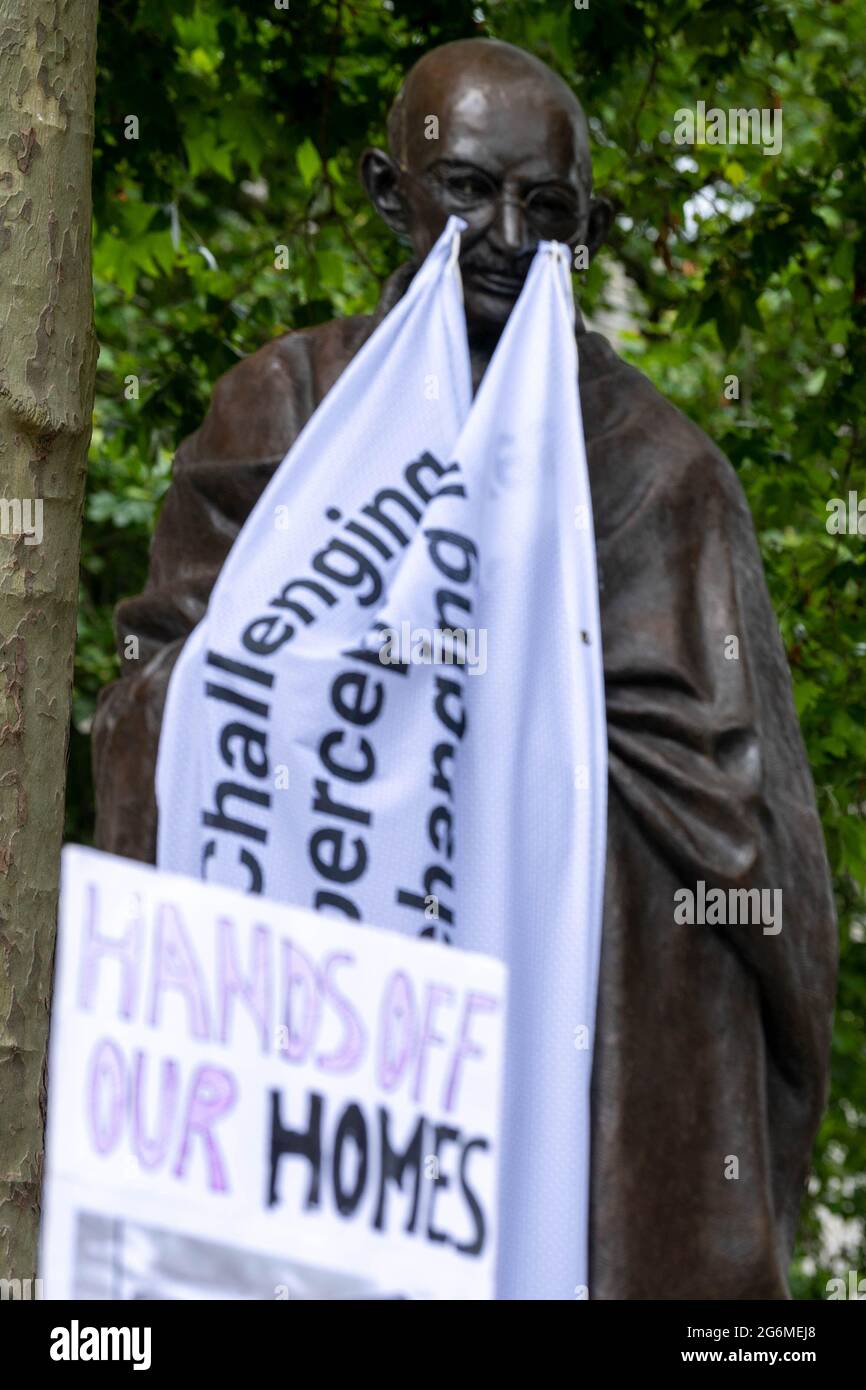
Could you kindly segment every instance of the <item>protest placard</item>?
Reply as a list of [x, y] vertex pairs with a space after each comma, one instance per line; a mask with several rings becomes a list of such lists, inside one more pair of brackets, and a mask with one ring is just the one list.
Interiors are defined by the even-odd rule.
[[212, 886], [72, 846], [64, 851], [49, 1077], [49, 1111], [40, 1271], [46, 1298], [488, 1298], [494, 1295], [505, 967], [490, 958]]

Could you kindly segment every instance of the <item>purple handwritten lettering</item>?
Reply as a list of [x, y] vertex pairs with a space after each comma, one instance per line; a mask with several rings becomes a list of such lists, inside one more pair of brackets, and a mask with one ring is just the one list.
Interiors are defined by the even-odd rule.
[[155, 956], [148, 1023], [156, 1027], [160, 1024], [162, 997], [168, 991], [177, 991], [186, 1001], [191, 1036], [206, 1041], [210, 1036], [209, 1013], [205, 985], [200, 966], [176, 906], [170, 903], [161, 903], [157, 909], [154, 954]]
[[126, 1080], [124, 1060], [120, 1050], [116, 1043], [109, 1039], [103, 1039], [97, 1045], [92, 1056], [87, 1097], [89, 1116], [89, 1130], [96, 1151], [101, 1154], [107, 1154], [117, 1145], [123, 1128], [126, 1105]]
[[86, 904], [79, 978], [79, 1007], [89, 1011], [94, 1007], [100, 961], [106, 956], [120, 964], [120, 993], [118, 1003], [118, 1016], [128, 1020], [134, 1015], [137, 1004], [144, 933], [139, 894], [133, 895], [131, 912], [124, 933], [117, 937], [100, 935], [99, 926], [101, 902], [99, 887], [94, 883], [88, 883], [86, 889]]
[[446, 1040], [444, 1036], [434, 1031], [434, 1015], [441, 1003], [453, 1004], [455, 997], [454, 991], [450, 986], [428, 983], [425, 1016], [418, 1056], [413, 1093], [413, 1098], [416, 1103], [420, 1102], [426, 1077], [426, 1065], [429, 1046], [445, 1046]]
[[387, 1092], [395, 1089], [415, 1051], [417, 1032], [416, 1008], [411, 981], [403, 971], [396, 971], [388, 978], [382, 998], [379, 1019], [379, 1047], [377, 1059], [377, 1073], [380, 1087]]
[[228, 1044], [231, 1040], [231, 1027], [234, 1001], [237, 997], [246, 1005], [256, 1025], [263, 1054], [270, 1051], [270, 1023], [273, 989], [271, 949], [271, 933], [266, 926], [257, 926], [251, 934], [249, 976], [244, 976], [238, 962], [235, 923], [227, 917], [221, 917], [217, 923], [217, 991], [220, 1041]]
[[169, 1058], [163, 1059], [158, 1087], [156, 1134], [154, 1138], [147, 1137], [143, 1116], [147, 1063], [150, 1059], [142, 1050], [134, 1052], [132, 1092], [132, 1143], [133, 1149], [142, 1167], [149, 1170], [158, 1167], [165, 1159], [177, 1114], [180, 1084], [178, 1062]]
[[237, 1098], [237, 1085], [232, 1075], [225, 1070], [207, 1065], [198, 1068], [193, 1078], [184, 1127], [184, 1137], [174, 1171], [175, 1177], [185, 1176], [194, 1135], [198, 1135], [203, 1143], [208, 1172], [208, 1185], [211, 1191], [228, 1192], [228, 1176], [219, 1146], [212, 1132], [213, 1126], [231, 1110]]
[[500, 1000], [495, 997], [470, 991], [465, 998], [460, 1029], [459, 1042], [454, 1054], [449, 1078], [445, 1092], [444, 1100], [446, 1112], [456, 1107], [459, 1076], [462, 1072], [462, 1063], [466, 1058], [484, 1056], [484, 1049], [476, 1045], [469, 1036], [470, 1023], [473, 1012], [494, 1013], [500, 1009]]
[[[302, 951], [289, 940], [283, 940], [281, 944], [282, 972], [282, 1016], [284, 1027], [281, 1031], [278, 1053], [293, 1062], [305, 1062], [317, 1033], [320, 1009], [320, 987], [315, 965]], [[296, 1003], [299, 990], [301, 994], [300, 1006]]]
[[366, 1047], [366, 1035], [360, 1017], [349, 999], [338, 991], [332, 977], [338, 965], [344, 964], [354, 966], [355, 958], [346, 952], [327, 955], [323, 968], [323, 976], [326, 996], [333, 1005], [344, 1024], [344, 1035], [340, 1049], [330, 1056], [318, 1055], [317, 1066], [324, 1072], [348, 1072], [356, 1067]]

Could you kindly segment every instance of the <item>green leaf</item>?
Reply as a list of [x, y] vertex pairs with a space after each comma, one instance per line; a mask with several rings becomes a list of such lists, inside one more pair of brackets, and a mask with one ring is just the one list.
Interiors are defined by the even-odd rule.
[[318, 150], [308, 136], [296, 150], [296, 162], [305, 187], [310, 188], [321, 172], [322, 166], [321, 160]]
[[194, 178], [205, 172], [213, 172], [228, 180], [234, 178], [230, 151], [228, 147], [219, 145], [213, 130], [205, 129], [194, 135], [188, 135], [184, 142], [187, 154], [190, 175]]
[[821, 366], [810, 374], [804, 386], [804, 390], [808, 396], [816, 396], [820, 394], [825, 384], [827, 373], [826, 367]]

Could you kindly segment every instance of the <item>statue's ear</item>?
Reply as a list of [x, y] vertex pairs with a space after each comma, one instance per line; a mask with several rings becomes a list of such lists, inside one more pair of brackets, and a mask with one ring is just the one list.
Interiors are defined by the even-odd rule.
[[613, 207], [605, 198], [592, 197], [590, 203], [587, 231], [587, 242], [590, 258], [594, 256], [606, 239], [613, 221], [614, 211]]
[[405, 234], [408, 226], [407, 208], [400, 187], [399, 169], [394, 160], [383, 150], [376, 148], [367, 148], [361, 156], [359, 171], [361, 182], [373, 206], [388, 226], [398, 234]]

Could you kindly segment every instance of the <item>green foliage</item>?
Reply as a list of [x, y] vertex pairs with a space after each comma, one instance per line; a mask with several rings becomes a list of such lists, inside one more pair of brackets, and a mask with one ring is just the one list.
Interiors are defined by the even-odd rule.
[[[402, 254], [367, 206], [354, 174], [361, 149], [384, 138], [384, 115], [407, 69], [427, 48], [457, 37], [493, 35], [523, 45], [550, 63], [577, 89], [591, 121], [596, 186], [618, 213], [608, 247], [575, 286], [589, 314], [605, 307], [617, 265], [638, 293], [638, 327], [628, 354], [731, 458], [746, 490], [759, 531], [770, 587], [789, 657], [836, 883], [842, 953], [832, 1100], [820, 1140], [793, 1282], [799, 1297], [822, 1297], [832, 1267], [821, 1259], [821, 1211], [852, 1223], [834, 1267], [866, 1269], [862, 1232], [866, 1206], [866, 972], [862, 969], [866, 867], [866, 631], [862, 615], [866, 538], [827, 534], [827, 501], [866, 486], [861, 460], [866, 412], [866, 178], [866, 14], [855, 4], [775, 0], [592, 0], [587, 9], [540, 0], [381, 0], [330, 0], [281, 8], [264, 0], [107, 0], [101, 7], [94, 186], [97, 329], [102, 346], [83, 553], [68, 830], [87, 841], [93, 821], [87, 734], [98, 690], [115, 672], [110, 615], [114, 603], [144, 584], [148, 544], [177, 442], [201, 422], [215, 378], [276, 334], [334, 317], [367, 311]], [[776, 108], [783, 112], [784, 150], [774, 158], [754, 145], [679, 146], [672, 141], [677, 110], [710, 106]], [[739, 379], [739, 398], [726, 398], [729, 376]], [[138, 118], [138, 139], [128, 139], [130, 115]]]

